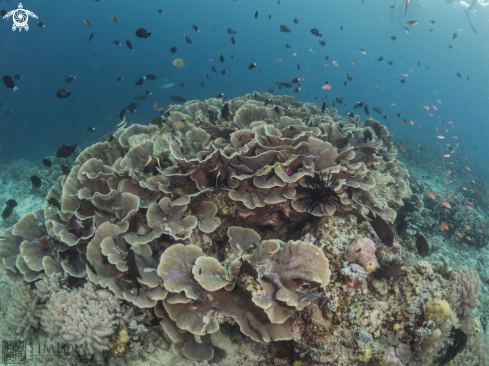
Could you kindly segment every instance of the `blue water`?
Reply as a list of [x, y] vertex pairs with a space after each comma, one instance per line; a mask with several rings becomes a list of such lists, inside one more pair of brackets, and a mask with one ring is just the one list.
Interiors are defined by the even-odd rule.
[[[118, 112], [147, 90], [154, 94], [139, 104], [136, 113], [127, 116], [129, 122], [147, 124], [155, 116], [154, 103], [171, 104], [170, 95], [184, 96], [187, 100], [212, 98], [223, 91], [230, 99], [254, 91], [263, 93], [273, 86], [276, 94], [291, 94], [300, 100], [322, 104], [322, 97], [330, 106], [335, 97], [344, 98], [344, 105], [336, 105], [341, 115], [348, 111], [359, 113], [363, 121], [366, 116], [360, 109], [352, 110], [353, 103], [364, 101], [370, 107], [380, 107], [389, 118], [385, 120], [370, 109], [371, 116], [386, 124], [399, 146], [423, 144], [436, 164], [470, 165], [474, 177], [480, 175], [489, 180], [487, 165], [489, 131], [488, 124], [489, 8], [480, 2], [470, 13], [472, 21], [479, 34], [474, 34], [464, 13], [465, 5], [441, 0], [413, 1], [404, 15], [404, 2], [397, 0], [395, 9], [389, 8], [395, 1], [352, 0], [308, 1], [277, 0], [199, 1], [140, 1], [116, 0], [93, 1], [33, 0], [23, 2], [24, 8], [34, 12], [40, 19], [29, 18], [30, 31], [12, 31], [12, 18], [0, 21], [0, 74], [7, 75], [22, 74], [24, 79], [15, 82], [20, 90], [16, 93], [0, 84], [0, 101], [6, 105], [0, 112], [0, 141], [3, 163], [13, 159], [26, 158], [37, 162], [45, 156], [54, 154], [59, 145], [77, 143], [82, 147], [100, 140], [104, 134], [112, 132], [119, 121]], [[275, 82], [288, 81], [303, 76], [300, 93], [294, 94], [290, 88], [279, 90]], [[139, 87], [134, 84], [138, 77], [154, 73], [158, 78]], [[135, 31], [142, 27], [152, 33], [148, 39], [136, 38]], [[63, 87], [72, 93], [67, 99], [58, 99], [55, 92]], [[442, 164], [440, 156], [447, 153], [447, 143], [457, 151]], [[9, 11], [17, 8], [18, 2], [0, 2], [0, 8]], [[410, 20], [419, 20], [408, 35], [402, 27]], [[184, 58], [186, 66], [180, 69], [171, 65], [174, 58]], [[232, 45], [227, 28], [235, 29], [236, 46]], [[394, 119], [396, 112], [415, 124], [402, 125], [401, 118]], [[168, 82], [176, 83], [173, 89], [159, 90], [160, 85]], [[334, 87], [329, 92], [320, 88], [326, 80]], [[288, 26], [292, 33], [279, 33], [280, 24]], [[77, 79], [69, 85], [63, 81], [73, 73]], [[316, 27], [323, 35], [320, 39], [309, 32]], [[124, 44], [129, 39], [136, 50], [132, 53]], [[347, 72], [354, 76], [344, 87]], [[400, 83], [402, 73], [408, 74], [405, 84]], [[256, 69], [248, 70], [248, 64], [257, 62]], [[112, 13], [117, 17], [119, 25], [110, 20]], [[88, 19], [94, 28], [87, 27], [82, 19]], [[36, 26], [38, 20], [47, 25], [44, 29]], [[185, 43], [184, 34], [192, 39], [192, 44]], [[196, 24], [201, 31], [196, 34], [191, 25]], [[179, 48], [176, 54], [169, 53], [172, 46]], [[95, 132], [86, 132], [87, 127], [97, 127]], [[319, 46], [319, 39], [327, 42], [326, 47]], [[223, 64], [218, 60], [221, 53], [226, 58]], [[123, 44], [119, 47], [111, 42], [116, 39]], [[447, 136], [444, 140], [436, 139], [436, 134]], [[367, 51], [366, 56], [358, 52], [359, 47]], [[9, 108], [13, 111], [8, 117], [4, 114]], [[423, 104], [431, 107], [429, 112], [423, 109]], [[164, 16], [157, 12], [158, 8], [164, 9]], [[184, 88], [177, 87], [180, 82], [186, 83]], [[124, 81], [115, 81], [121, 75]], [[454, 32], [459, 36], [452, 41]], [[292, 23], [298, 17], [299, 24]]]

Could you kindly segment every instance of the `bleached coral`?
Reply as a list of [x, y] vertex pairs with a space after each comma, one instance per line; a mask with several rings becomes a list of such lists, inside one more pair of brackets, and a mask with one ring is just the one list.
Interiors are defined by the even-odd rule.
[[35, 283], [36, 288], [35, 292], [39, 297], [42, 302], [46, 302], [50, 298], [53, 293], [61, 290], [62, 280], [62, 275], [59, 273], [55, 273], [45, 277], [41, 280]]
[[84, 349], [89, 355], [109, 349], [109, 338], [115, 331], [115, 326], [117, 325], [116, 312], [120, 311], [120, 302], [113, 294], [106, 290], [95, 291], [95, 285], [86, 282], [83, 288], [74, 289], [70, 291], [63, 289], [57, 292], [53, 293], [47, 303], [45, 308], [42, 312], [41, 321], [43, 328], [48, 334], [51, 340], [55, 342], [69, 342]]
[[455, 311], [458, 316], [466, 316], [471, 313], [471, 309], [476, 308], [479, 304], [478, 298], [480, 293], [481, 283], [477, 272], [473, 272], [463, 268], [458, 268], [457, 270], [452, 272], [450, 277], [452, 290], [448, 298], [448, 302], [453, 310]]
[[18, 281], [10, 288], [10, 297], [7, 297], [7, 300], [2, 301], [1, 314], [2, 321], [0, 323], [0, 339], [16, 339], [20, 337], [27, 341], [33, 337], [39, 326], [39, 319], [43, 305], [39, 302], [39, 298], [31, 288], [30, 285], [22, 281]]

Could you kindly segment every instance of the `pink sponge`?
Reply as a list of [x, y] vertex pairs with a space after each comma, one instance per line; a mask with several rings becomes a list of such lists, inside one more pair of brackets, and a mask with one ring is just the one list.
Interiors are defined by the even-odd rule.
[[372, 272], [375, 268], [375, 249], [376, 251], [375, 242], [368, 238], [360, 238], [350, 245], [345, 255], [345, 259], [351, 262], [355, 262], [363, 267], [368, 273]]

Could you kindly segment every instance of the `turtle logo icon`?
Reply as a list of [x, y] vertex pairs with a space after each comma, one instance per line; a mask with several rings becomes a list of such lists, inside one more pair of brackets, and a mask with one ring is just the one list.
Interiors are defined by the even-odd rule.
[[19, 2], [18, 8], [9, 12], [3, 16], [4, 19], [8, 19], [9, 17], [13, 16], [13, 23], [12, 30], [15, 31], [18, 27], [19, 33], [23, 27], [27, 32], [29, 29], [29, 27], [27, 23], [28, 21], [29, 16], [33, 17], [37, 19], [38, 18], [33, 12], [23, 9], [23, 5]]

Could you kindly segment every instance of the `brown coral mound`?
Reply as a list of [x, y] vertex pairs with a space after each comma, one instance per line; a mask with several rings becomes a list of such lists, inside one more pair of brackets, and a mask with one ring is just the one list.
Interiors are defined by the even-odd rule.
[[[291, 339], [295, 312], [300, 311], [316, 300], [330, 280], [329, 262], [322, 250], [310, 243], [299, 239], [314, 222], [311, 215], [321, 218], [351, 212], [360, 217], [374, 215], [392, 223], [402, 199], [410, 195], [405, 167], [397, 162], [387, 129], [372, 119], [360, 124], [358, 117], [346, 120], [338, 116], [336, 110], [329, 109], [324, 113], [314, 105], [298, 103], [293, 97], [254, 94], [229, 100], [230, 117], [221, 116], [222, 100], [193, 101], [171, 107], [169, 118], [163, 118], [161, 127], [135, 125], [115, 133], [112, 141], [98, 143], [85, 149], [76, 159], [68, 176], [60, 178], [58, 187], [53, 187], [47, 197], [60, 202], [60, 209], [48, 204], [41, 210], [27, 215], [4, 234], [0, 246], [0, 265], [12, 281], [20, 279], [31, 282], [48, 274], [56, 273], [80, 279], [87, 276], [89, 281], [108, 289], [118, 297], [142, 308], [158, 306], [167, 313], [166, 323], [192, 334], [178, 338], [178, 353], [189, 359], [211, 360], [215, 349], [211, 346], [202, 347], [202, 356], [196, 356], [191, 350], [194, 340], [217, 331], [220, 323], [231, 322], [239, 325], [242, 332], [256, 341], [265, 342]], [[395, 197], [376, 181], [388, 176], [389, 183], [406, 189], [397, 189]], [[190, 121], [185, 132], [168, 129], [172, 122], [184, 118]], [[264, 105], [265, 97], [273, 99], [272, 104]]]

